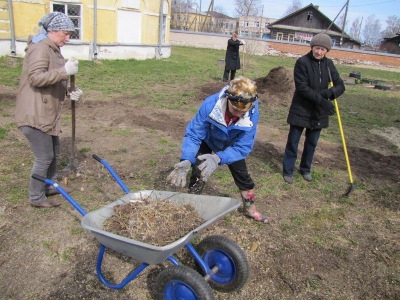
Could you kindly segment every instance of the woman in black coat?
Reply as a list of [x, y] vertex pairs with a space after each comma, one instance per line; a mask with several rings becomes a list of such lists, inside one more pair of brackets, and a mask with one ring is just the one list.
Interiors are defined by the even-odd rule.
[[235, 78], [235, 74], [237, 69], [240, 69], [240, 63], [239, 46], [243, 45], [246, 43], [242, 40], [238, 40], [238, 36], [235, 32], [228, 41], [225, 60], [225, 68], [223, 77], [223, 81], [227, 83], [229, 76], [229, 72], [230, 74], [230, 80], [234, 79]]
[[[332, 40], [328, 35], [320, 33], [314, 36], [310, 43], [311, 51], [307, 54], [299, 58], [296, 62], [294, 70], [295, 90], [288, 116], [287, 121], [290, 125], [288, 137], [283, 160], [283, 176], [286, 183], [293, 184], [293, 176], [294, 168], [297, 157], [298, 146], [300, 138], [305, 128], [305, 140], [300, 165], [300, 172], [304, 179], [308, 181], [312, 181], [311, 170], [311, 166], [315, 151], [320, 135], [321, 129], [329, 127], [329, 116], [335, 114], [335, 108], [332, 100], [343, 94], [345, 90], [344, 82], [340, 77], [332, 60], [325, 56], [332, 46]], [[329, 72], [331, 73], [333, 83], [333, 87], [329, 88], [330, 79]]]

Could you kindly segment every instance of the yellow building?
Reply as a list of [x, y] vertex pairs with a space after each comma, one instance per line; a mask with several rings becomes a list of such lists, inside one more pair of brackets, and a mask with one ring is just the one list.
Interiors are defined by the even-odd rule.
[[0, 0], [0, 56], [10, 55], [24, 56], [24, 49], [29, 35], [37, 34], [38, 28], [37, 24], [41, 17], [50, 12], [57, 11], [67, 14], [72, 20], [75, 26], [76, 32], [71, 38], [70, 42], [62, 48], [62, 53], [67, 58], [72, 57], [89, 60], [97, 58], [102, 59], [141, 59], [169, 57], [171, 53], [171, 48], [169, 41], [170, 0], [59, 0], [55, 1], [43, 0]]

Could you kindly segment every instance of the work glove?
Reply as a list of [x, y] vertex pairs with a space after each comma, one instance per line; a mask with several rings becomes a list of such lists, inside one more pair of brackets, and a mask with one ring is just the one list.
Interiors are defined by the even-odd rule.
[[321, 108], [330, 116], [335, 114], [335, 107], [333, 103], [329, 100], [324, 98], [322, 98], [320, 104]]
[[200, 164], [198, 168], [202, 171], [201, 172], [202, 179], [205, 183], [218, 166], [220, 159], [216, 154], [204, 154], [197, 157], [200, 160], [206, 160]]
[[72, 59], [70, 59], [66, 62], [65, 67], [65, 68], [67, 75], [74, 75], [78, 73], [78, 60]]
[[240, 40], [240, 42], [243, 46], [244, 45], [246, 44], [245, 40]]
[[330, 89], [323, 89], [325, 90], [322, 90], [321, 89], [320, 94], [323, 98], [333, 100], [334, 98], [333, 91]]
[[69, 94], [70, 100], [77, 101], [81, 99], [83, 93], [82, 90], [81, 90], [77, 87], [75, 87], [75, 90], [69, 93], [71, 94]]
[[167, 180], [169, 182], [173, 185], [177, 187], [185, 187], [187, 174], [191, 166], [191, 162], [188, 160], [184, 160], [174, 166], [174, 170], [168, 175]]

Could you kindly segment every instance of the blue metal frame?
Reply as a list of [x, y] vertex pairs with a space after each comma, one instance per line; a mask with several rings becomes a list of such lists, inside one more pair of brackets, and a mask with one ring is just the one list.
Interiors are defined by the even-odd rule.
[[[109, 288], [116, 289], [120, 289], [125, 286], [150, 265], [147, 263], [143, 263], [129, 274], [118, 284], [111, 283], [106, 280], [101, 270], [105, 249], [104, 245], [100, 244], [99, 252], [96, 267], [97, 274], [100, 281]], [[85, 210], [57, 183], [49, 179], [40, 176], [35, 174], [32, 177], [49, 185], [52, 185], [63, 197], [67, 199], [70, 204], [83, 216], [87, 214]], [[185, 244], [185, 246], [192, 255], [205, 274], [210, 274], [211, 270], [204, 260], [201, 257], [190, 243]], [[126, 186], [108, 163], [96, 155], [94, 153], [93, 158], [104, 165], [113, 177], [121, 187], [124, 192], [128, 194], [130, 191]], [[213, 262], [217, 261], [217, 266], [220, 271], [222, 266], [219, 260], [226, 260], [224, 257], [229, 255], [223, 251], [222, 256], [221, 255], [213, 259]], [[175, 257], [171, 255], [166, 259], [174, 265], [182, 265]], [[220, 282], [218, 273], [209, 276], [217, 282]], [[185, 282], [177, 281], [182, 287], [186, 286]], [[236, 275], [236, 270], [234, 270], [234, 274]], [[229, 256], [228, 260], [232, 260]]]

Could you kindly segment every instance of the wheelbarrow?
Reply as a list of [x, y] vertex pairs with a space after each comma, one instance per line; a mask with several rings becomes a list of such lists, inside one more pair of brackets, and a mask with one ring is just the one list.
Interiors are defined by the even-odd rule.
[[[241, 205], [241, 201], [233, 198], [190, 194], [174, 192], [151, 190], [144, 190], [132, 193], [129, 190], [109, 164], [94, 153], [93, 158], [104, 165], [126, 194], [121, 198], [99, 209], [88, 213], [57, 183], [49, 179], [33, 174], [32, 177], [47, 184], [51, 185], [82, 215], [81, 224], [83, 228], [89, 230], [100, 243], [96, 269], [99, 280], [108, 287], [117, 290], [123, 288], [151, 264], [159, 264], [165, 261], [171, 262], [173, 266], [168, 267], [161, 271], [156, 280], [156, 299], [183, 299], [187, 300], [196, 299], [208, 300], [215, 299], [213, 289], [226, 293], [238, 291], [245, 285], [249, 275], [249, 268], [247, 259], [242, 249], [230, 239], [222, 236], [210, 236], [205, 238], [195, 247], [191, 245], [190, 241], [199, 235], [201, 231], [208, 227], [219, 219], [232, 212]], [[156, 246], [108, 232], [103, 227], [105, 220], [113, 215], [114, 207], [127, 204], [132, 200], [144, 200], [151, 201], [158, 201], [167, 200], [177, 205], [190, 204], [204, 221], [201, 225], [187, 233], [186, 235], [175, 241], [162, 247]], [[102, 272], [102, 264], [105, 248], [109, 248], [117, 252], [131, 257], [141, 262], [140, 266], [133, 270], [118, 284], [110, 282], [105, 278]], [[172, 254], [185, 247], [194, 258], [196, 265], [197, 271], [181, 264]]]

